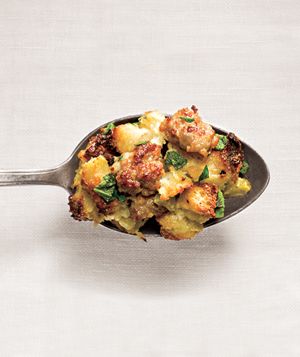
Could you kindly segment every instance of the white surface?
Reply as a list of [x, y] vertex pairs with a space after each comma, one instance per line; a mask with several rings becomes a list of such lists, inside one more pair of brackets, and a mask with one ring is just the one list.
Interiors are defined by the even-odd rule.
[[248, 1], [90, 1], [1, 0], [0, 25], [0, 167], [5, 168], [35, 168], [52, 166], [66, 158], [81, 138], [100, 123], [122, 116], [156, 108], [169, 113], [182, 106], [196, 104], [204, 118], [221, 127], [234, 131], [254, 147], [266, 160], [271, 170], [271, 183], [263, 196], [243, 213], [207, 231], [192, 242], [172, 242], [151, 238], [147, 244], [125, 235], [108, 236], [108, 230], [69, 219], [66, 191], [52, 187], [1, 188], [0, 193], [0, 356], [262, 356], [300, 356], [300, 251], [299, 222], [300, 76], [300, 1]]

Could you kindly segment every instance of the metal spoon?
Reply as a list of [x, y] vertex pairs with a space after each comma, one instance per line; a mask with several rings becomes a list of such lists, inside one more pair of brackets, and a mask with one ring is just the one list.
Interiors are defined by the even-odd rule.
[[[69, 158], [56, 167], [50, 169], [32, 170], [22, 170], [12, 171], [0, 170], [0, 186], [29, 185], [27, 184], [42, 185], [54, 185], [59, 186], [65, 189], [72, 194], [72, 186], [74, 175], [79, 163], [77, 156], [78, 152], [86, 147], [89, 138], [97, 133], [99, 129], [106, 126], [110, 123], [114, 123], [116, 125], [131, 122], [136, 122], [141, 115], [134, 115], [118, 119], [102, 125], [88, 134], [77, 146]], [[219, 219], [213, 219], [205, 223], [206, 227], [219, 223], [231, 217], [240, 212], [254, 202], [265, 190], [269, 182], [270, 176], [269, 171], [265, 162], [259, 154], [247, 144], [242, 142], [246, 159], [249, 163], [250, 167], [247, 177], [250, 181], [252, 185], [251, 191], [244, 197], [230, 198], [226, 198], [226, 207], [224, 217]], [[157, 228], [152, 224], [145, 227], [144, 234], [148, 234], [157, 233]], [[217, 133], [225, 135], [228, 133], [216, 127], [213, 127]], [[104, 223], [104, 225], [112, 229], [116, 230], [118, 229], [109, 223]]]

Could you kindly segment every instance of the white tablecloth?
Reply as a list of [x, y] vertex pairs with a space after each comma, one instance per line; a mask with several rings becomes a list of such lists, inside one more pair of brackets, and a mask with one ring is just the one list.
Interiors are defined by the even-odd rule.
[[240, 215], [207, 230], [193, 241], [172, 242], [152, 237], [146, 244], [137, 239], [86, 223], [75, 222], [69, 217], [66, 191], [53, 187], [30, 187], [0, 188], [0, 356], [209, 356], [300, 356], [300, 240], [299, 231], [300, 67], [300, 2], [296, 0], [162, 1], [22, 0], [2, 0], [0, 6], [0, 168], [46, 168], [57, 164], [68, 156], [80, 139], [99, 124], [115, 118], [156, 108], [164, 112], [173, 112], [180, 107], [196, 104], [207, 121], [236, 133], [256, 149], [267, 160], [271, 173], [271, 183], [262, 197]]

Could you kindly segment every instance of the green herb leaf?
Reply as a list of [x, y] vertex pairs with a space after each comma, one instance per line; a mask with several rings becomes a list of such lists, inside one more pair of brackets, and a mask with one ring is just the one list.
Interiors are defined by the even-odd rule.
[[208, 166], [206, 165], [203, 170], [200, 176], [198, 181], [201, 181], [207, 178], [209, 178], [209, 173]]
[[107, 134], [114, 128], [115, 128], [115, 127], [114, 123], [111, 123], [107, 125], [103, 133], [104, 134], [106, 135]]
[[224, 217], [225, 208], [223, 207], [219, 207], [221, 208], [216, 208], [215, 211], [215, 218], [220, 218]]
[[123, 156], [122, 153], [119, 157], [119, 161], [123, 160]]
[[248, 172], [249, 168], [249, 163], [245, 160], [244, 159], [242, 166], [240, 170], [240, 174], [244, 175]]
[[176, 151], [168, 151], [166, 155], [165, 162], [167, 166], [173, 165], [176, 170], [177, 170], [181, 168], [187, 164], [187, 159], [182, 156]]
[[149, 142], [147, 141], [140, 141], [142, 142], [138, 142], [138, 143], [134, 145], [137, 146], [143, 145]]
[[218, 191], [217, 200], [216, 207], [225, 207], [225, 201], [224, 196], [221, 190]]
[[102, 182], [96, 187], [101, 188], [106, 188], [114, 186], [116, 183], [115, 176], [112, 174], [108, 174], [104, 176]]
[[219, 190], [217, 195], [217, 199], [215, 211], [215, 216], [216, 218], [220, 218], [224, 217], [225, 207], [225, 201], [224, 196], [221, 190]]
[[180, 116], [179, 118], [189, 123], [194, 122], [194, 118], [193, 118], [186, 116]]
[[120, 202], [125, 202], [126, 198], [126, 196], [120, 194], [119, 193], [117, 197]]
[[226, 136], [224, 135], [222, 135], [216, 134], [219, 139], [217, 146], [213, 149], [218, 150], [219, 150], [219, 151], [224, 149], [227, 144], [228, 140]]
[[118, 199], [120, 202], [124, 202], [126, 199], [126, 197], [118, 192], [116, 185], [116, 181], [114, 176], [113, 174], [109, 174], [104, 176], [101, 182], [98, 186], [94, 188], [94, 192], [95, 192], [100, 196], [107, 202], [110, 202], [114, 200], [114, 199]]
[[103, 198], [106, 202], [110, 202], [114, 200], [116, 197], [115, 192], [115, 188], [114, 186], [106, 188], [99, 188], [99, 186], [96, 186], [98, 187], [94, 188], [94, 192], [95, 192]]

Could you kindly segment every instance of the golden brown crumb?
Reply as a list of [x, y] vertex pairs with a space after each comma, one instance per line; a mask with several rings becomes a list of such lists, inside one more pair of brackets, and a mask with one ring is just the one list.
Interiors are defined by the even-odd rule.
[[180, 196], [178, 200], [178, 206], [185, 209], [195, 212], [204, 216], [211, 217], [215, 217], [215, 213], [214, 211], [216, 207], [218, 188], [216, 185], [207, 183], [195, 183], [193, 186], [185, 190]]
[[75, 195], [70, 195], [69, 198], [69, 206], [71, 214], [71, 218], [72, 217], [76, 220], [80, 221], [88, 219], [85, 216], [84, 209], [83, 205], [82, 198], [77, 198], [73, 196]]
[[160, 234], [166, 239], [178, 241], [183, 239], [175, 235], [166, 229], [161, 226], [160, 230]]

